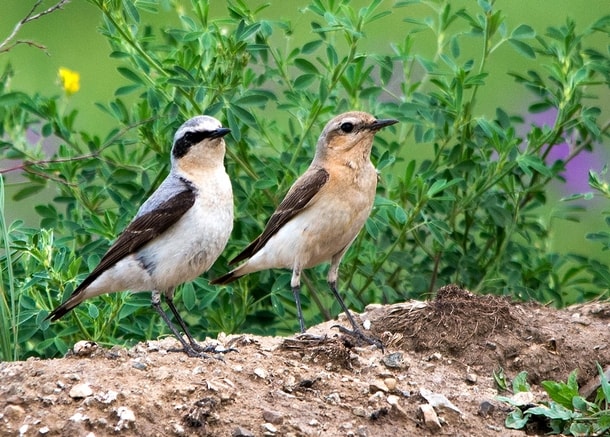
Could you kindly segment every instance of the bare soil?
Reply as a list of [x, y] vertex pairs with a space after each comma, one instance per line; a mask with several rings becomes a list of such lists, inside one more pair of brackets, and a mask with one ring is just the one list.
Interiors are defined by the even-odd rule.
[[[222, 336], [215, 341], [220, 347], [238, 349], [216, 358], [190, 358], [180, 352], [168, 352], [179, 344], [171, 338], [142, 343], [129, 350], [117, 347], [108, 350], [86, 342], [79, 343], [71, 354], [61, 359], [0, 363], [0, 436], [105, 436], [389, 436], [440, 435], [463, 436], [525, 436], [525, 432], [506, 429], [503, 424], [509, 408], [494, 398], [499, 394], [491, 374], [501, 367], [510, 379], [525, 369], [538, 400], [545, 397], [537, 384], [546, 379], [565, 380], [571, 371], [578, 368], [579, 385], [594, 384], [597, 360], [605, 368], [610, 362], [610, 351], [607, 347], [610, 304], [597, 302], [561, 310], [530, 304], [517, 304], [498, 297], [474, 295], [455, 286], [442, 287], [432, 302], [410, 302], [388, 306], [372, 305], [359, 317], [370, 334], [382, 339], [386, 350], [358, 344], [331, 327], [338, 322], [328, 322], [309, 329], [307, 337], [278, 338], [244, 335]], [[544, 428], [528, 429], [529, 434], [544, 434]]]

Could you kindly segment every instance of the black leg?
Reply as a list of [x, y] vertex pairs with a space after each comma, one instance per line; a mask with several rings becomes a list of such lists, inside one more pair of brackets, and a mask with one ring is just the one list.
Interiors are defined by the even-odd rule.
[[366, 336], [362, 331], [358, 324], [356, 323], [347, 307], [344, 302], [342, 298], [337, 291], [336, 282], [329, 282], [329, 286], [333, 294], [338, 301], [342, 309], [346, 315], [352, 327], [351, 331], [347, 329], [340, 325], [335, 325], [341, 332], [359, 339], [363, 340], [369, 344], [374, 345], [378, 347], [383, 351], [383, 345], [380, 340]]
[[[175, 327], [167, 315], [161, 307], [160, 302], [156, 301], [153, 298], [152, 306], [155, 310], [160, 316], [166, 324], [177, 339], [179, 340], [183, 347], [184, 352], [191, 357], [207, 357], [201, 351], [197, 350], [190, 344], [186, 342], [182, 336]], [[179, 317], [182, 327], [184, 322]]]
[[201, 346], [192, 336], [186, 326], [185, 322], [179, 314], [173, 302], [173, 299], [166, 297], [166, 301], [168, 305], [174, 316], [180, 325], [184, 333], [187, 337], [192, 348], [198, 352], [207, 353], [225, 353], [229, 352], [236, 351], [236, 349], [232, 348], [216, 350], [216, 346], [212, 345], [205, 346]]
[[305, 332], [305, 324], [303, 315], [302, 310], [300, 298], [300, 286], [298, 285], [292, 287], [292, 291], [294, 296], [295, 301], [297, 310], [298, 318], [300, 326], [300, 332], [303, 333]]
[[173, 299], [166, 296], [166, 302], [169, 308], [178, 322], [183, 332], [186, 336], [188, 338], [189, 342], [194, 349], [198, 350], [203, 349], [194, 339], [187, 328], [185, 323], [176, 308], [173, 302]]

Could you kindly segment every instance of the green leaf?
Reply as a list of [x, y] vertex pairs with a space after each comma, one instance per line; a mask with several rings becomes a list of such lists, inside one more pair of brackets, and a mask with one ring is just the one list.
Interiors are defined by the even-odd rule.
[[530, 45], [518, 39], [513, 38], [509, 38], [508, 41], [515, 49], [518, 52], [528, 58], [535, 59], [536, 57], [535, 51], [533, 49]]
[[30, 181], [30, 185], [20, 190], [13, 195], [13, 200], [16, 201], [22, 200], [33, 195], [42, 191], [45, 187], [45, 185], [31, 182]]
[[404, 209], [398, 205], [396, 205], [394, 211], [394, 217], [397, 222], [402, 225], [402, 224], [406, 224], [408, 217]]
[[255, 189], [259, 190], [266, 189], [274, 187], [277, 187], [279, 181], [267, 179], [266, 178], [264, 179], [260, 179], [254, 182], [253, 187]]
[[524, 24], [521, 24], [516, 28], [512, 31], [510, 37], [516, 39], [522, 39], [533, 38], [537, 35], [533, 28], [528, 25]]
[[565, 421], [569, 421], [575, 417], [577, 417], [571, 409], [569, 409], [555, 402], [550, 402], [549, 406], [541, 405], [531, 408], [527, 410], [527, 414], [543, 416], [549, 419], [557, 419]]
[[599, 411], [599, 407], [595, 404], [586, 400], [586, 399], [581, 396], [575, 396], [572, 400], [572, 406], [575, 411], [579, 411], [584, 413], [593, 414]]
[[599, 374], [600, 376], [600, 387], [604, 396], [606, 402], [610, 403], [610, 384], [606, 375], [606, 374], [601, 366], [598, 362], [596, 362], [596, 366]]
[[527, 423], [529, 419], [529, 414], [524, 415], [520, 409], [515, 409], [510, 413], [505, 420], [505, 426], [510, 429], [520, 429], [524, 428]]
[[136, 23], [136, 24], [140, 22], [140, 17], [139, 13], [137, 9], [131, 0], [123, 0], [122, 5], [126, 14], [130, 17], [132, 22]]
[[544, 176], [551, 177], [552, 174], [548, 167], [543, 162], [540, 157], [531, 155], [520, 155], [517, 159], [517, 163], [520, 168], [529, 176], [533, 175], [532, 169], [536, 171]]
[[321, 45], [322, 45], [323, 41], [319, 39], [317, 40], [311, 41], [303, 45], [301, 49], [302, 53], [306, 54], [310, 54], [317, 50]]
[[123, 86], [116, 89], [114, 95], [117, 97], [129, 94], [135, 91], [141, 87], [141, 85], [139, 84], [133, 84], [131, 85]]
[[594, 435], [601, 435], [594, 432], [589, 424], [578, 422], [574, 422], [570, 424], [569, 431], [571, 435], [576, 436], [582, 436], [582, 437]]
[[29, 99], [29, 98], [25, 93], [19, 92], [11, 92], [4, 94], [0, 95], [0, 107], [7, 106], [11, 106], [19, 104]]
[[294, 62], [295, 66], [301, 70], [306, 73], [317, 74], [315, 75], [319, 74], [319, 72], [315, 65], [309, 61], [303, 58], [298, 58], [294, 60]]
[[144, 82], [140, 76], [128, 68], [126, 67], [118, 67], [117, 70], [120, 74], [129, 80], [138, 84], [143, 84]]
[[317, 75], [311, 74], [303, 74], [295, 79], [293, 84], [295, 88], [295, 89], [300, 90], [307, 88], [315, 82], [317, 78]]
[[99, 315], [99, 310], [97, 306], [93, 304], [89, 304], [87, 310], [88, 308], [88, 315], [93, 319], [97, 319]]
[[185, 307], [189, 312], [193, 310], [196, 304], [197, 298], [194, 287], [192, 283], [188, 283], [183, 286], [181, 291], [183, 303]]
[[264, 106], [268, 102], [269, 98], [267, 95], [263, 94], [252, 93], [242, 96], [234, 102], [240, 106]]
[[513, 393], [524, 392], [529, 392], [531, 389], [529, 384], [527, 381], [527, 371], [523, 371], [516, 375], [512, 382]]
[[575, 396], [579, 396], [578, 387], [576, 381], [576, 372], [572, 371], [569, 377], [567, 383], [552, 381], [542, 381], [541, 385], [553, 401], [566, 408], [572, 408], [572, 400]]

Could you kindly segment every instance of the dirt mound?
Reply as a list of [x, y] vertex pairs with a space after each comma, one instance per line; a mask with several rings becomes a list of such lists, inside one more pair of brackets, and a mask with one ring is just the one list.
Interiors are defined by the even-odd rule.
[[61, 359], [0, 363], [0, 435], [42, 435], [251, 436], [347, 436], [452, 435], [456, 436], [525, 435], [503, 428], [506, 407], [493, 399], [497, 393], [491, 373], [501, 366], [510, 377], [525, 369], [534, 385], [544, 379], [566, 379], [570, 371], [578, 369], [581, 386], [595, 376], [595, 361], [607, 367], [610, 357], [606, 345], [610, 305], [597, 302], [560, 311], [532, 304], [514, 304], [500, 297], [474, 295], [453, 285], [440, 289], [434, 301], [405, 303], [388, 306], [372, 305], [359, 317], [365, 327], [384, 341], [385, 351], [369, 346], [360, 346], [331, 329], [334, 321], [311, 328], [308, 336], [287, 339], [243, 335], [218, 338], [222, 347], [238, 349], [217, 359], [192, 359], [180, 353], [167, 352], [178, 344], [171, 338], [140, 344], [129, 350], [116, 347], [109, 350], [84, 343], [71, 355]]

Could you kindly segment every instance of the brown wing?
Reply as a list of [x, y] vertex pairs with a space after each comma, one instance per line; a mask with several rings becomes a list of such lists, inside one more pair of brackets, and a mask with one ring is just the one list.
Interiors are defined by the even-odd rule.
[[161, 204], [153, 210], [134, 219], [122, 233], [106, 253], [99, 264], [73, 293], [77, 293], [89, 285], [106, 270], [128, 255], [133, 253], [156, 237], [161, 234], [174, 224], [191, 208], [195, 201], [196, 193], [192, 190], [188, 189], [177, 194]]
[[324, 168], [318, 168], [312, 171], [309, 171], [294, 184], [269, 220], [262, 234], [246, 247], [241, 253], [231, 260], [229, 264], [233, 264], [243, 260], [249, 258], [261, 249], [276, 232], [290, 220], [307, 206], [311, 200], [327, 182], [329, 178], [329, 174]]

